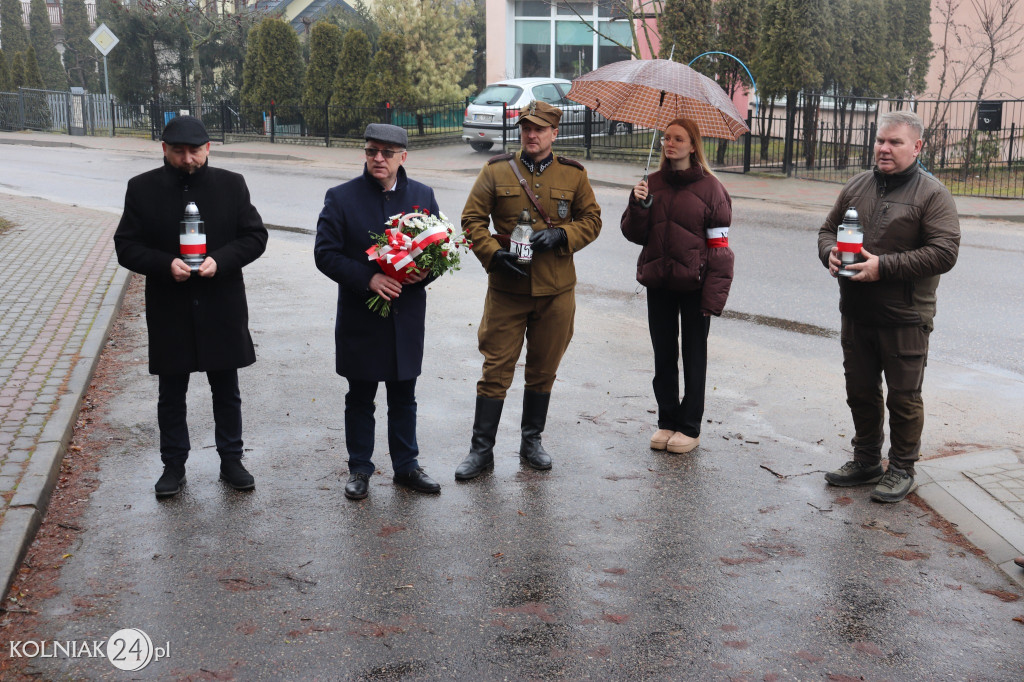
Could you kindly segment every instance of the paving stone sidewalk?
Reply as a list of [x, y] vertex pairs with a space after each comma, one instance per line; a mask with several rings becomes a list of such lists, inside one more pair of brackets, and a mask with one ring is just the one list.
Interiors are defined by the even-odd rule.
[[[118, 217], [110, 213], [57, 204], [37, 198], [0, 194], [0, 216], [14, 225], [0, 236], [0, 267], [4, 273], [0, 293], [0, 548], [25, 547], [39, 525], [85, 390], [119, 304], [127, 279], [127, 271], [119, 270], [111, 241]], [[10, 580], [21, 558], [20, 552], [0, 552], [0, 580]]]

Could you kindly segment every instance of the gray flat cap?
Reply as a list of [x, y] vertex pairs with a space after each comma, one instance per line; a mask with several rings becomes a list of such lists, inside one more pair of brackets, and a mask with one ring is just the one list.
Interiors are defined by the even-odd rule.
[[367, 125], [364, 135], [364, 140], [372, 140], [384, 143], [400, 146], [404, 148], [408, 148], [408, 136], [407, 132], [404, 128], [394, 125], [378, 123], [372, 123]]
[[168, 122], [161, 136], [161, 140], [169, 144], [182, 144], [194, 146], [203, 145], [210, 141], [208, 133], [202, 121], [195, 117], [188, 115], [179, 115]]

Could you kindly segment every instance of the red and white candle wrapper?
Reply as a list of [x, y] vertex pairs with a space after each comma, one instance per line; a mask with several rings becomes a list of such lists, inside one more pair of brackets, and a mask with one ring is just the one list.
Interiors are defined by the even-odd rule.
[[843, 253], [851, 253], [858, 254], [862, 252], [863, 238], [863, 233], [858, 231], [839, 229], [837, 236], [837, 242], [838, 250]]

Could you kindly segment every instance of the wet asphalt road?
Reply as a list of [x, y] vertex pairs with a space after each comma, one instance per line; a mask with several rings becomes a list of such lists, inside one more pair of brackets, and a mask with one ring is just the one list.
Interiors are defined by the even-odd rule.
[[[333, 374], [334, 286], [312, 268], [312, 237], [274, 232], [267, 255], [245, 271], [259, 363], [241, 372], [248, 464], [258, 479], [254, 493], [235, 493], [219, 483], [205, 380], [197, 374], [189, 396], [194, 446], [185, 493], [159, 503], [151, 493], [161, 468], [156, 454], [155, 379], [147, 375], [144, 322], [138, 297], [128, 299], [126, 340], [106, 353], [118, 366], [92, 445], [102, 451], [98, 488], [90, 497], [59, 582], [60, 593], [41, 605], [39, 636], [60, 641], [108, 636], [122, 627], [140, 627], [172, 654], [129, 676], [102, 660], [35, 660], [29, 669], [44, 679], [882, 679], [1021, 680], [1024, 674], [1019, 602], [1003, 602], [998, 593], [1020, 594], [989, 562], [958, 545], [930, 512], [910, 503], [884, 507], [867, 501], [868, 489], [830, 490], [820, 475], [847, 459], [849, 433], [837, 339], [723, 318], [712, 322], [707, 421], [700, 448], [684, 457], [652, 452], [646, 444], [654, 423], [644, 300], [601, 255], [615, 252], [615, 238], [581, 255], [576, 334], [556, 383], [545, 441], [556, 465], [545, 474], [521, 467], [517, 456], [521, 374], [507, 399], [493, 475], [456, 485], [451, 474], [467, 450], [480, 360], [475, 341], [486, 280], [475, 261], [430, 288], [427, 356], [418, 389], [422, 464], [444, 486], [440, 497], [419, 496], [391, 485], [382, 407], [378, 414], [378, 469], [367, 501], [347, 501], [342, 412], [345, 381]], [[957, 441], [1004, 445], [1020, 405], [1021, 383], [940, 359], [929, 364], [925, 450], [935, 452]], [[606, 237], [615, 234], [617, 212], [608, 209]]]

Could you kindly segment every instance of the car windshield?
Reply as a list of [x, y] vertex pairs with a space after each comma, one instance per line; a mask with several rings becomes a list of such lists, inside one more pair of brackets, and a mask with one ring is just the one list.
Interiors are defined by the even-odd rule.
[[509, 103], [514, 101], [520, 96], [522, 89], [518, 87], [509, 85], [498, 84], [488, 86], [473, 100], [473, 104], [480, 105], [499, 105], [503, 103]]

